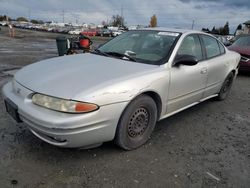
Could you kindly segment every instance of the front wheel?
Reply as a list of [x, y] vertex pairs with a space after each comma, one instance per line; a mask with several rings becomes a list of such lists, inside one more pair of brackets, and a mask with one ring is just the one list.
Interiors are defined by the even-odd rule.
[[228, 95], [230, 92], [234, 79], [234, 74], [232, 71], [226, 78], [222, 86], [217, 98], [218, 100], [222, 100], [226, 99]]
[[132, 150], [137, 148], [141, 146], [148, 141], [154, 129], [157, 119], [157, 107], [153, 99], [150, 97], [146, 95], [141, 95], [132, 101], [125, 110], [122, 115], [119, 121], [117, 128], [115, 140], [116, 144], [120, 146], [122, 148], [126, 150]]

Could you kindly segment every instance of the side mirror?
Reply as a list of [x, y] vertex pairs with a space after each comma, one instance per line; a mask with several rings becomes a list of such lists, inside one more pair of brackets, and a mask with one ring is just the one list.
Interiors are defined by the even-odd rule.
[[183, 65], [192, 66], [197, 64], [198, 63], [198, 59], [195, 57], [191, 55], [179, 55], [175, 58], [174, 65], [176, 66]]

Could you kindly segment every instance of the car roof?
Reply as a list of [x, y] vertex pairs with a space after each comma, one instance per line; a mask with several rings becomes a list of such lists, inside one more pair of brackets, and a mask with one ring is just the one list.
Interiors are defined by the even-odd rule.
[[188, 29], [173, 28], [159, 27], [153, 27], [155, 28], [150, 28], [138, 29], [141, 30], [150, 30], [161, 31], [176, 32], [184, 34], [191, 33], [198, 33], [207, 34], [204, 32], [199, 31]]
[[250, 37], [250, 34], [242, 34], [240, 35], [235, 36], [239, 38], [242, 37]]
[[174, 28], [160, 27], [151, 27], [149, 28], [137, 29], [143, 31], [147, 30], [158, 31], [165, 31], [178, 33], [185, 34], [198, 33], [203, 34], [210, 35], [210, 34], [200, 31], [193, 30], [189, 29], [183, 29], [177, 28], [179, 29]]

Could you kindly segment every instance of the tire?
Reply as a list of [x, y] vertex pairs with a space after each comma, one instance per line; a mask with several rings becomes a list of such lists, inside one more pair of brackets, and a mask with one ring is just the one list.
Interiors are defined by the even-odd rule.
[[218, 96], [217, 99], [221, 101], [221, 100], [225, 100], [228, 96], [230, 92], [234, 79], [234, 73], [232, 72], [230, 72], [228, 76], [226, 78], [221, 88]]
[[153, 99], [150, 97], [146, 95], [141, 95], [132, 101], [127, 107], [123, 113], [120, 119], [117, 127], [115, 139], [115, 143], [122, 148], [126, 150], [132, 150], [137, 148], [141, 146], [147, 142], [150, 138], [152, 132], [153, 132], [157, 119], [157, 107]]

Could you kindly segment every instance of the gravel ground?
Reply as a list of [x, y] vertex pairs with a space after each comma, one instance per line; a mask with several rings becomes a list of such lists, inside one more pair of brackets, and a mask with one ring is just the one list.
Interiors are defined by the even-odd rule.
[[[58, 54], [55, 39], [59, 36], [73, 37], [71, 35], [54, 33], [38, 32], [29, 30], [25, 30], [15, 29], [16, 33], [15, 38], [8, 37], [8, 32], [7, 27], [1, 27], [2, 29], [0, 32], [0, 64], [8, 64], [22, 66], [44, 59], [53, 57], [58, 56]], [[93, 41], [93, 47], [96, 47], [102, 43], [110, 39], [111, 38], [99, 37], [92, 37]]]
[[[5, 111], [1, 93], [0, 96], [0, 187], [36, 187], [40, 188], [51, 187], [136, 187], [190, 187], [205, 188], [209, 187], [242, 188], [250, 188], [250, 74], [245, 74], [237, 77], [227, 100], [220, 102], [213, 100], [209, 100], [164, 120], [158, 122], [152, 137], [148, 143], [139, 149], [127, 152], [120, 149], [111, 142], [104, 144], [98, 148], [89, 150], [69, 149], [63, 149], [52, 146], [38, 139], [30, 133], [24, 124], [16, 124]], [[0, 88], [12, 78], [12, 74], [16, 69], [39, 60], [56, 56], [57, 52], [54, 38], [58, 34], [52, 34], [18, 30], [17, 38], [10, 39], [3, 28], [0, 32]], [[95, 44], [103, 42], [95, 39]]]

